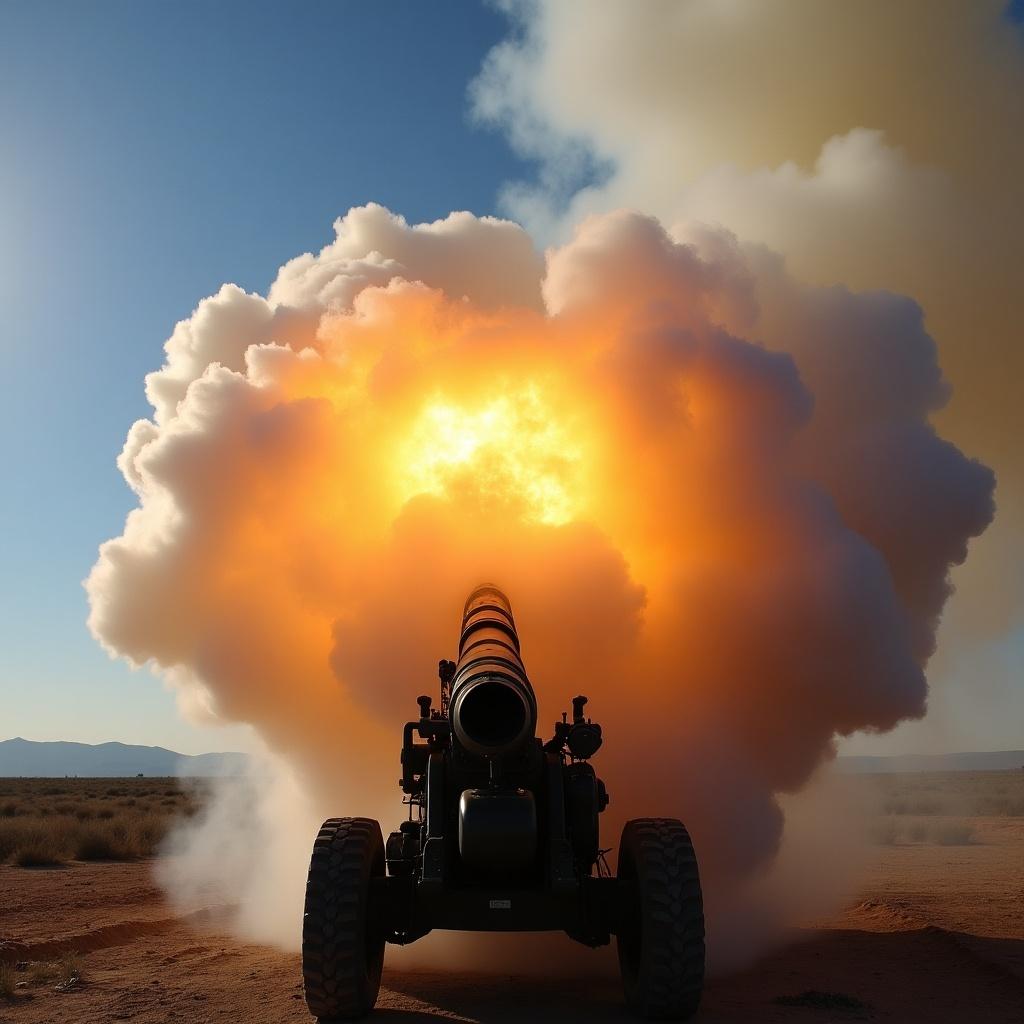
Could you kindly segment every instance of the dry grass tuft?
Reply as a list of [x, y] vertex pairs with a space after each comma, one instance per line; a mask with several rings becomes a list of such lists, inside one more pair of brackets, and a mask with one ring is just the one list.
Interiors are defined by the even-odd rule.
[[56, 961], [55, 966], [58, 982], [56, 988], [64, 990], [69, 989], [82, 981], [81, 961], [78, 952], [69, 952]]
[[29, 984], [34, 986], [56, 983], [56, 987], [66, 990], [76, 985], [83, 980], [83, 974], [80, 954], [73, 951], [53, 961], [36, 961], [29, 964], [27, 970], [27, 979]]
[[972, 842], [976, 829], [966, 821], [948, 821], [938, 825], [932, 830], [933, 841], [938, 844], [947, 846], [954, 845], [966, 845]]
[[61, 853], [44, 845], [27, 845], [19, 848], [14, 855], [13, 862], [16, 866], [27, 868], [50, 867], [62, 865], [65, 860]]
[[868, 1014], [872, 1012], [872, 1008], [867, 1004], [856, 998], [843, 993], [808, 990], [797, 995], [776, 997], [773, 1002], [778, 1005], [790, 1007], [800, 1007], [860, 1014]]
[[897, 844], [898, 838], [898, 829], [895, 820], [891, 815], [876, 820], [871, 824], [869, 832], [870, 838], [874, 844], [888, 846]]
[[82, 861], [131, 860], [139, 856], [139, 851], [130, 843], [122, 830], [113, 831], [96, 828], [82, 831], [74, 842], [74, 858]]
[[57, 973], [55, 964], [45, 961], [37, 961], [30, 963], [28, 969], [28, 979], [31, 984], [36, 985], [48, 983], [57, 977]]
[[0, 998], [9, 1000], [14, 997], [16, 982], [14, 968], [8, 963], [4, 962], [0, 962]]

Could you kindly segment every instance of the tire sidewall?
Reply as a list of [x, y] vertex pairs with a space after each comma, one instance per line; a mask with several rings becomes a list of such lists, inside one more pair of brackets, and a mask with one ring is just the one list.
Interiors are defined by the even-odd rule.
[[639, 849], [640, 839], [633, 822], [628, 822], [623, 830], [619, 854], [618, 877], [635, 881], [638, 898], [634, 914], [630, 922], [630, 931], [619, 939], [618, 954], [627, 1003], [635, 1008], [642, 1009], [643, 995], [649, 984], [650, 967], [649, 958], [644, 957], [644, 943], [651, 940], [649, 925], [650, 911], [647, 878], [647, 865]]
[[364, 1012], [368, 1012], [376, 1002], [381, 980], [384, 956], [385, 942], [383, 934], [372, 919], [371, 894], [371, 880], [385, 875], [385, 850], [379, 825], [373, 821], [375, 828], [371, 829], [370, 849], [361, 866], [361, 883], [359, 889], [359, 905], [358, 918], [364, 941], [361, 947], [359, 961], [361, 969], [365, 1005]]

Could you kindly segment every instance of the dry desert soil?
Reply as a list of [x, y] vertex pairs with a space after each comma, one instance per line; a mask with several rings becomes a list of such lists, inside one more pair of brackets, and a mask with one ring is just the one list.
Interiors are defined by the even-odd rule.
[[[974, 1024], [1024, 1023], [1024, 818], [1019, 800], [1024, 794], [1024, 771], [958, 777], [875, 778], [857, 784], [873, 787], [881, 808], [873, 867], [857, 898], [833, 920], [793, 931], [790, 942], [741, 972], [712, 979], [697, 1020], [708, 1022], [773, 1022], [878, 1021]], [[0, 867], [0, 959], [10, 993], [0, 996], [0, 1023], [35, 1024], [58, 1022], [307, 1022], [297, 956], [231, 939], [212, 910], [183, 917], [174, 915], [152, 877], [153, 860], [85, 861], [70, 857], [54, 867], [20, 867], [12, 855]], [[387, 966], [375, 1021], [568, 1022], [628, 1021], [615, 976], [543, 977], [405, 969]]]

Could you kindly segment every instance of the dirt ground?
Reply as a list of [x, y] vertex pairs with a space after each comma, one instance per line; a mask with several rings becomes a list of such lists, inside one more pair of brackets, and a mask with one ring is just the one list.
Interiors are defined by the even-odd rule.
[[[744, 972], [711, 980], [698, 1020], [706, 1022], [817, 1022], [866, 1020], [970, 1024], [1024, 1023], [1024, 817], [971, 817], [971, 840], [961, 845], [896, 841], [877, 847], [877, 863], [856, 902], [821, 927], [795, 930], [790, 943]], [[151, 878], [152, 860], [127, 863], [76, 863], [44, 869], [0, 865], [0, 959], [13, 966], [14, 997], [0, 1000], [0, 1022], [26, 1024], [133, 1020], [145, 1024], [167, 1021], [309, 1021], [302, 998], [298, 956], [236, 941], [218, 929], [216, 908], [206, 908], [184, 919], [174, 917]], [[616, 977], [539, 978], [386, 968], [376, 1021], [526, 1022], [627, 1020]], [[53, 978], [77, 974], [81, 978], [59, 992]], [[50, 964], [57, 973], [43, 981], [40, 968]]]

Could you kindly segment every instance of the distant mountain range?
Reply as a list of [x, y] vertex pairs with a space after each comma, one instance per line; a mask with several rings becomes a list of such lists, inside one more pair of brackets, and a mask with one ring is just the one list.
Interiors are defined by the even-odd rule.
[[839, 771], [852, 774], [883, 773], [974, 771], [1017, 770], [1024, 768], [1024, 750], [1010, 750], [1006, 751], [970, 752], [930, 755], [867, 756], [842, 756], [837, 759], [837, 767]]
[[172, 776], [216, 776], [241, 774], [246, 770], [248, 755], [233, 752], [186, 755], [158, 746], [146, 746], [109, 742], [96, 745], [62, 741], [40, 742], [19, 738], [0, 741], [0, 776], [54, 777], [75, 776], [89, 777]]
[[[168, 776], [218, 776], [243, 774], [249, 762], [248, 755], [232, 752], [185, 755], [162, 747], [134, 745], [112, 742], [95, 745], [63, 741], [41, 742], [16, 738], [0, 742], [0, 776], [56, 777], [71, 776], [93, 777]], [[838, 758], [837, 767], [840, 772], [852, 774], [941, 771], [1014, 770], [1024, 768], [1024, 750], [928, 755], [874, 756], [843, 756]]]

